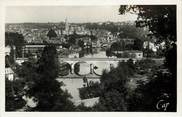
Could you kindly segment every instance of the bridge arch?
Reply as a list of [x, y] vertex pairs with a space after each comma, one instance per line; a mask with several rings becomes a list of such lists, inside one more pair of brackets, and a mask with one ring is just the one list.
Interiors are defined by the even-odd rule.
[[66, 76], [70, 74], [71, 69], [71, 65], [67, 62], [60, 62], [59, 67], [59, 75], [62, 76]]
[[[87, 58], [60, 58], [60, 62], [64, 62], [68, 64], [69, 64], [69, 75], [68, 72], [66, 77], [78, 77], [82, 76], [95, 77], [97, 76], [98, 77], [102, 75], [102, 70], [103, 72], [104, 68], [100, 67], [101, 65], [98, 66], [98, 63], [99, 62], [107, 62], [107, 65], [103, 64], [105, 65], [102, 66], [107, 66], [105, 68], [108, 68], [108, 72], [111, 68], [115, 67], [113, 68], [117, 67], [118, 63], [121, 62], [126, 62], [131, 58], [89, 58], [91, 59]], [[87, 73], [90, 73], [88, 74], [79, 74], [75, 73], [75, 65], [78, 63], [83, 63], [87, 64]], [[138, 60], [136, 59], [132, 59], [134, 63]], [[96, 66], [97, 67], [99, 67], [99, 68], [101, 70], [96, 70]], [[98, 71], [100, 72], [98, 73], [97, 73]], [[80, 68], [83, 69], [85, 68]]]
[[83, 76], [90, 74], [91, 70], [89, 69], [91, 69], [90, 66], [91, 65], [87, 62], [82, 61], [84, 62], [79, 62], [75, 63], [74, 68], [74, 73], [78, 75]]

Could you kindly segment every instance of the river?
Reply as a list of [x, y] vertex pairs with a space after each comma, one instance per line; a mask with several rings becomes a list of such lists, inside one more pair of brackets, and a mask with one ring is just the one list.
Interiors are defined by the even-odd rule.
[[[100, 76], [101, 75], [102, 75], [103, 70], [107, 69], [105, 70], [109, 71], [112, 64], [113, 67], [116, 67], [117, 65], [117, 61], [82, 61], [84, 62], [80, 62], [79, 70], [79, 74], [84, 74], [82, 75], [90, 74], [90, 69], [91, 69], [90, 65], [92, 64], [93, 65], [92, 68], [94, 68], [94, 73]], [[62, 89], [66, 90], [71, 94], [73, 98], [71, 100], [74, 102], [76, 102], [80, 100], [79, 92], [79, 88], [84, 87], [82, 86], [86, 83], [83, 82], [83, 77], [79, 77], [81, 78], [59, 78], [58, 81], [61, 82], [62, 82], [66, 85], [62, 86]], [[101, 51], [99, 52], [94, 54], [90, 54], [86, 55], [83, 57], [81, 58], [108, 58], [105, 53], [105, 51]], [[99, 82], [100, 82], [100, 80], [99, 78], [95, 78], [91, 79], [89, 77], [88, 81]], [[74, 54], [68, 56], [71, 57], [75, 58], [78, 55], [74, 53]]]

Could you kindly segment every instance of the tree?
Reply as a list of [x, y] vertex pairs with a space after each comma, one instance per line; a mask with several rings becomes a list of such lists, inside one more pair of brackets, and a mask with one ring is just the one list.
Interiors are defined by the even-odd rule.
[[[25, 106], [26, 102], [22, 99], [22, 95], [21, 94], [24, 86], [20, 80], [13, 81], [15, 82], [10, 81], [7, 79], [5, 79], [5, 89], [6, 87], [5, 94], [6, 98], [5, 103], [6, 111], [17, 111], [15, 110], [20, 109], [24, 106]], [[14, 93], [14, 94], [13, 96], [12, 89], [12, 84], [13, 82]]]
[[165, 60], [165, 65], [168, 67], [172, 74], [174, 78], [176, 78], [177, 72], [177, 65], [176, 67], [177, 63], [177, 50], [176, 52], [177, 49], [176, 44], [173, 43], [172, 46], [173, 47], [169, 49], [165, 54], [166, 62]]
[[119, 33], [120, 31], [119, 36], [121, 39], [126, 38], [130, 38], [137, 39], [135, 38], [142, 40], [142, 41], [146, 40], [146, 35], [148, 34], [148, 30], [143, 29], [145, 28], [140, 27], [136, 27], [135, 24], [129, 22], [125, 22], [127, 23], [122, 24], [119, 29], [121, 29], [119, 31]]
[[109, 24], [105, 23], [104, 23], [100, 25], [96, 23], [88, 23], [84, 24], [87, 26], [85, 27], [91, 30], [95, 30], [98, 29], [103, 30], [107, 30], [114, 34], [114, 33], [118, 32], [118, 26], [111, 22]]
[[[137, 93], [134, 97], [134, 99], [130, 100], [130, 102], [137, 101], [138, 99], [138, 103], [134, 102], [135, 106], [133, 109], [139, 109], [140, 112], [141, 110], [148, 111], [156, 111], [155, 104], [154, 102], [157, 101], [157, 96], [160, 96], [159, 93], [165, 94], [169, 95], [169, 100], [167, 100], [171, 103], [172, 101], [172, 108], [171, 106], [169, 110], [166, 111], [176, 111], [176, 95], [177, 97], [176, 90], [176, 75], [177, 65], [176, 61], [177, 56], [176, 41], [176, 6], [174, 5], [134, 5], [128, 6], [124, 5], [120, 7], [119, 11], [122, 15], [123, 14], [127, 12], [131, 12], [135, 13], [139, 16], [138, 17], [136, 21], [136, 27], [148, 27], [148, 29], [152, 32], [152, 36], [155, 36], [157, 40], [156, 39], [156, 43], [160, 43], [164, 41], [165, 43], [165, 64], [169, 70], [168, 76], [161, 76], [162, 72], [160, 74], [154, 75], [158, 78], [155, 78], [148, 83], [144, 85], [142, 85], [142, 88], [139, 88], [138, 91], [143, 93]], [[141, 107], [140, 109], [137, 107]], [[135, 98], [140, 97], [137, 99]], [[169, 74], [171, 73], [172, 75]], [[130, 106], [131, 107], [134, 105]], [[147, 107], [149, 108], [144, 108]]]
[[86, 81], [88, 84], [86, 85], [89, 85], [79, 89], [79, 94], [81, 99], [86, 99], [90, 98], [99, 97], [100, 95], [100, 83], [91, 81], [90, 82]]
[[[176, 89], [176, 85], [173, 78], [170, 75], [159, 73], [157, 74], [157, 78], [152, 78], [153, 76], [150, 77], [151, 81], [147, 83], [146, 84], [140, 81], [139, 83], [138, 81], [139, 86], [131, 93], [128, 100], [127, 99], [128, 109], [130, 111], [150, 111], [148, 112], [155, 111], [162, 111], [175, 112], [176, 110], [176, 95], [175, 97]], [[159, 104], [159, 108], [156, 107], [159, 102], [159, 101], [163, 100], [170, 104], [166, 107], [166, 109], [160, 105]]]
[[140, 50], [140, 52], [143, 48], [143, 41], [139, 39], [135, 39], [134, 41], [133, 50]]
[[99, 103], [93, 108], [96, 108], [97, 111], [127, 111], [127, 107], [126, 98], [127, 92], [126, 83], [128, 79], [131, 75], [133, 75], [131, 71], [130, 71], [131, 69], [128, 63], [122, 62], [120, 63], [119, 63], [117, 68], [112, 68], [110, 72], [104, 71], [101, 77], [101, 85], [100, 83], [101, 90], [100, 99]]
[[118, 51], [123, 50], [123, 45], [119, 42], [116, 42], [112, 43], [110, 50], [111, 48], [111, 51]]
[[171, 41], [176, 42], [176, 6], [174, 5], [131, 5], [129, 6], [125, 5], [121, 5], [119, 10], [120, 14], [123, 14], [127, 12], [132, 12], [137, 14], [138, 16], [137, 20], [136, 21], [136, 26], [139, 27], [148, 27], [150, 31], [152, 31], [155, 36], [161, 39], [157, 40], [159, 41], [168, 39]]
[[[9, 32], [5, 32], [5, 46], [8, 46], [8, 44], [11, 48], [11, 52], [13, 56], [14, 52], [14, 46], [16, 49], [16, 55], [17, 57], [21, 57], [22, 55], [22, 47], [25, 43], [25, 42], [24, 38], [22, 34]], [[12, 56], [11, 58], [13, 58]]]
[[144, 48], [143, 51], [144, 57], [149, 57], [147, 58], [151, 57], [154, 57], [154, 53], [155, 54], [153, 50], [149, 48]]
[[93, 35], [90, 36], [91, 40], [92, 41], [97, 41], [97, 37]]
[[[153, 36], [157, 37], [157, 43], [161, 43], [161, 42], [165, 41], [165, 43], [166, 49], [165, 47], [166, 55], [166, 65], [169, 69], [170, 70], [176, 69], [177, 68], [176, 64], [171, 65], [173, 64], [172, 63], [176, 62], [177, 58], [176, 53], [177, 49], [176, 51], [176, 6], [174, 5], [130, 5], [132, 6], [121, 5], [119, 11], [122, 15], [123, 14], [127, 12], [133, 12], [137, 14], [138, 16], [137, 20], [136, 21], [136, 26], [139, 27], [148, 27], [149, 29], [153, 34]], [[171, 58], [167, 55], [173, 56], [173, 59], [168, 59]], [[175, 72], [171, 71], [171, 72], [176, 74]]]
[[127, 64], [128, 68], [127, 67], [129, 74], [129, 76], [135, 75], [134, 74], [136, 70], [136, 65], [134, 63], [133, 59], [129, 59], [126, 64]]
[[107, 57], [112, 56], [112, 53], [111, 49], [106, 49], [106, 55]]
[[61, 87], [63, 84], [64, 83], [59, 83], [56, 79], [58, 76], [59, 69], [57, 68], [59, 67], [57, 54], [55, 46], [46, 46], [43, 51], [42, 56], [38, 61], [38, 65], [36, 71], [36, 72], [38, 75], [37, 77], [33, 79], [33, 83], [29, 86], [29, 90], [27, 91], [27, 95], [31, 97], [34, 97], [36, 102], [37, 102], [37, 106], [32, 110], [36, 111], [72, 111], [74, 110], [74, 106], [72, 102], [69, 99], [72, 97], [68, 94], [69, 93], [62, 90]]
[[10, 45], [11, 46], [15, 45], [14, 46], [18, 47], [19, 46], [23, 46], [25, 42], [24, 39], [23, 35], [18, 33], [9, 32], [5, 32], [5, 46]]
[[165, 53], [164, 50], [160, 45], [159, 48], [158, 48], [156, 53], [157, 57], [161, 58], [162, 56], [163, 58]]
[[82, 48], [84, 48], [84, 41], [80, 40], [78, 41], [78, 45]]
[[76, 43], [76, 39], [77, 37], [78, 39], [77, 34], [71, 34], [73, 35], [69, 35], [68, 38], [68, 43], [72, 44], [70, 45], [75, 45]]
[[62, 43], [62, 46], [65, 48], [69, 49], [71, 45], [68, 43]]
[[14, 65], [15, 62], [14, 57], [14, 50], [11, 50], [10, 53], [10, 55], [6, 55], [5, 58], [5, 67], [10, 67], [10, 65]]
[[[164, 41], [165, 43], [166, 48], [166, 52], [172, 48], [170, 45], [172, 44], [170, 43], [176, 44], [176, 6], [174, 5], [133, 5], [127, 6], [125, 5], [121, 5], [119, 10], [120, 14], [123, 14], [127, 12], [132, 12], [138, 15], [138, 17], [136, 21], [136, 27], [146, 27], [152, 32], [153, 36], [154, 36], [157, 38], [156, 43], [160, 43]], [[166, 61], [169, 63], [172, 61]], [[175, 57], [176, 59], [176, 56], [172, 56]], [[165, 59], [168, 60], [170, 59]]]

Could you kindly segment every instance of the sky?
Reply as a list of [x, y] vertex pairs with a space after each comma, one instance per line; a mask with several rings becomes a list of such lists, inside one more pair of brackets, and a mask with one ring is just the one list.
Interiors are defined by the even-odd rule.
[[5, 21], [7, 23], [15, 23], [34, 22], [60, 22], [65, 21], [66, 17], [69, 23], [76, 23], [95, 22], [101, 22], [110, 21], [117, 22], [126, 21], [131, 20], [129, 21], [135, 20], [137, 16], [136, 16], [132, 14], [119, 15], [119, 10], [118, 12], [119, 6], [8, 6], [7, 8], [6, 6]]

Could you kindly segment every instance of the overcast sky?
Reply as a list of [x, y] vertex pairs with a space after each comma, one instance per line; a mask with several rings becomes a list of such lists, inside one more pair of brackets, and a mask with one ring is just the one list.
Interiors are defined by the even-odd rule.
[[33, 22], [58, 22], [65, 21], [66, 17], [69, 23], [70, 22], [78, 23], [83, 22], [96, 22], [113, 21], [115, 22], [120, 21], [135, 20], [136, 18], [136, 16], [131, 14], [121, 15], [119, 15], [118, 8], [119, 10], [119, 6], [11, 6], [10, 8], [10, 6], [6, 8], [6, 19], [5, 19], [7, 23], [14, 23]]

